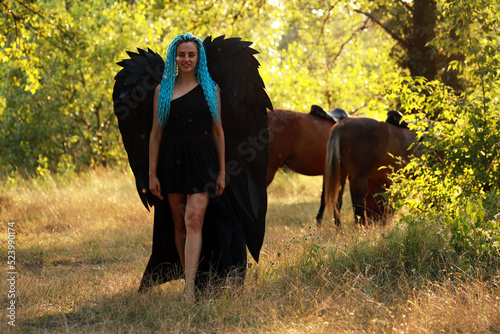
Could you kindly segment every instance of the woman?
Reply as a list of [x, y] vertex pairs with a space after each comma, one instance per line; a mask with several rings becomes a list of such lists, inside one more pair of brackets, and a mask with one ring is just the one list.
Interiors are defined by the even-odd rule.
[[195, 282], [202, 245], [202, 230], [206, 210], [211, 196], [220, 196], [225, 188], [225, 150], [224, 135], [220, 117], [220, 99], [218, 89], [208, 73], [205, 52], [201, 40], [189, 34], [177, 36], [169, 46], [163, 78], [155, 91], [153, 124], [150, 136], [149, 153], [149, 165], [150, 191], [161, 200], [167, 197], [174, 225], [174, 239], [185, 279], [185, 292], [187, 300], [194, 300]]

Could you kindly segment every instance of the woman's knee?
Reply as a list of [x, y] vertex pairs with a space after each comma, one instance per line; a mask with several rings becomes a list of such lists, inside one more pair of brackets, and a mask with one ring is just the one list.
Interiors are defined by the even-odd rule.
[[179, 235], [185, 235], [186, 233], [186, 227], [183, 219], [180, 220], [176, 222], [174, 219], [174, 232]]
[[203, 223], [204, 217], [203, 213], [199, 212], [187, 212], [186, 215], [185, 226], [187, 231], [190, 232], [201, 232], [202, 227]]

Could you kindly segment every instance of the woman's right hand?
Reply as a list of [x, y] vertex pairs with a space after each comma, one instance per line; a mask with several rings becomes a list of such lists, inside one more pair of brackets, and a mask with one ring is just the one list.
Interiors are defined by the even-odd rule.
[[161, 195], [161, 190], [160, 183], [157, 177], [155, 175], [154, 177], [150, 177], [149, 182], [150, 189], [153, 195], [162, 200], [165, 198]]

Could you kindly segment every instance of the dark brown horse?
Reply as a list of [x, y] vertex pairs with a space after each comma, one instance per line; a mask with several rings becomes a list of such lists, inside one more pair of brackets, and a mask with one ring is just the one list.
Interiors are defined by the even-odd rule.
[[[271, 183], [277, 171], [280, 167], [286, 166], [293, 171], [302, 174], [312, 176], [324, 174], [326, 150], [326, 144], [332, 128], [339, 120], [348, 116], [342, 109], [337, 108], [327, 113], [319, 106], [313, 105], [309, 114], [289, 110], [277, 109], [268, 113], [269, 141], [269, 160], [267, 172], [267, 186]], [[317, 215], [316, 220], [319, 224], [322, 219], [325, 207], [324, 194], [322, 190], [320, 207]]]
[[[339, 122], [332, 130], [328, 140], [324, 182], [326, 201], [334, 209], [337, 225], [341, 225], [338, 210], [338, 203], [348, 176], [356, 223], [366, 225], [367, 219], [375, 216], [384, 219], [386, 210], [382, 202], [374, 200], [372, 194], [384, 192], [391, 183], [389, 175], [393, 169], [397, 169], [408, 160], [416, 143], [416, 134], [407, 128], [391, 124], [366, 117], [350, 117]], [[372, 212], [378, 208], [379, 212]]]

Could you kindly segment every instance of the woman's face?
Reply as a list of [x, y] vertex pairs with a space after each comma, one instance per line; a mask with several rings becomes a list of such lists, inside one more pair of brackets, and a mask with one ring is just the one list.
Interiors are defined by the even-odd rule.
[[176, 63], [180, 72], [190, 72], [195, 70], [196, 65], [198, 61], [198, 48], [196, 43], [190, 41], [181, 43], [177, 46]]

